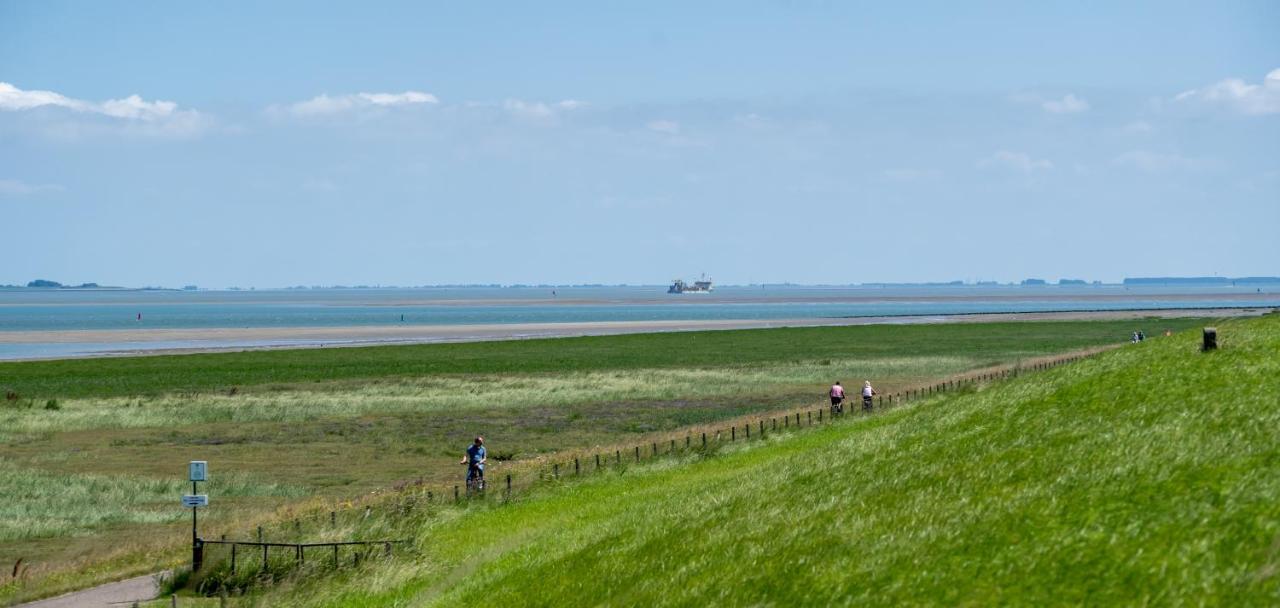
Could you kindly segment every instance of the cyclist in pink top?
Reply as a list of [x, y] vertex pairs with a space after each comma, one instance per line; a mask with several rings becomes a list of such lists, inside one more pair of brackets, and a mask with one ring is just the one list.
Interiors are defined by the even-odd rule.
[[845, 396], [844, 390], [839, 381], [832, 385], [829, 391], [829, 394], [831, 402], [831, 410], [832, 414], [838, 414], [842, 412], [842, 402]]

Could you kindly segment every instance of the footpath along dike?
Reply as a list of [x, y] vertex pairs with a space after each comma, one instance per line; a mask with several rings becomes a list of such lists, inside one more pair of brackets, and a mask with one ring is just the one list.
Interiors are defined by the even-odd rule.
[[[330, 537], [371, 517], [377, 511], [403, 517], [428, 508], [466, 505], [472, 502], [504, 503], [537, 486], [566, 481], [596, 472], [621, 469], [661, 457], [713, 452], [719, 447], [766, 438], [775, 433], [827, 424], [848, 418], [864, 418], [860, 403], [851, 403], [850, 412], [833, 417], [825, 407], [787, 410], [739, 418], [728, 425], [699, 426], [648, 438], [642, 444], [562, 452], [554, 456], [517, 463], [511, 472], [491, 476], [487, 489], [470, 491], [462, 485], [399, 484], [387, 492], [374, 493], [336, 507], [319, 509], [278, 522], [278, 533], [294, 537], [294, 542], [269, 540], [263, 528], [258, 526], [256, 540], [229, 539], [205, 540], [204, 566], [195, 586], [203, 594], [227, 593], [227, 587], [239, 588], [273, 580], [304, 567], [309, 573], [321, 574], [352, 568], [370, 560], [388, 559], [415, 553], [411, 541], [392, 541], [410, 546], [392, 552], [386, 542], [352, 539], [344, 543], [302, 541], [307, 533]], [[946, 380], [878, 396], [871, 413], [909, 403], [1072, 363], [1123, 346], [1119, 345], [1078, 351], [1070, 354], [1031, 359], [1021, 364], [1000, 366], [963, 373]], [[308, 556], [307, 548], [325, 546], [321, 555]]]
[[116, 608], [156, 599], [160, 590], [160, 578], [167, 573], [156, 573], [131, 578], [63, 595], [18, 605], [17, 608]]

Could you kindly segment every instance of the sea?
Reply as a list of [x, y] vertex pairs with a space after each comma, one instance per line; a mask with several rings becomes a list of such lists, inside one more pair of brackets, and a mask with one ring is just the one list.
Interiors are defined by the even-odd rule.
[[[340, 327], [543, 324], [625, 321], [785, 320], [881, 317], [927, 320], [962, 314], [1198, 308], [1280, 308], [1280, 283], [1239, 285], [963, 285], [816, 287], [794, 286], [723, 286], [708, 294], [667, 294], [665, 286], [389, 288], [238, 290], [0, 289], [0, 359], [56, 358], [176, 349], [307, 346], [307, 340], [138, 340], [139, 330], [167, 329]], [[92, 341], [69, 341], [66, 331], [97, 330]]]

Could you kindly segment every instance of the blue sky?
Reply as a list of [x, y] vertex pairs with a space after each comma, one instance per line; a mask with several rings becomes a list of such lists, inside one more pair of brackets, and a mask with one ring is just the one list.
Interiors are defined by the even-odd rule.
[[43, 278], [128, 285], [424, 284], [470, 282], [661, 282], [706, 271], [721, 282], [847, 282], [1085, 278], [1113, 281], [1130, 275], [1280, 275], [1280, 3], [885, 3], [788, 2], [475, 4], [361, 3], [332, 7], [303, 2], [113, 3], [6, 1], [0, 5], [0, 221], [6, 230], [0, 284]]

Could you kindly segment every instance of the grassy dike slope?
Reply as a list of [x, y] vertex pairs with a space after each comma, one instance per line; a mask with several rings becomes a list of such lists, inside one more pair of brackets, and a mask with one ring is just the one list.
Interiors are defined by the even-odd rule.
[[[1280, 319], [1276, 316], [1221, 324], [1220, 351], [1201, 355], [1191, 332], [1113, 351], [1091, 360], [963, 393], [947, 395], [879, 415], [729, 448], [709, 457], [672, 460], [550, 488], [508, 505], [449, 510], [414, 528], [422, 555], [280, 587], [259, 599], [263, 605], [702, 605], [1083, 603], [1276, 605], [1280, 597]], [[385, 522], [371, 522], [370, 533], [390, 533]]]

